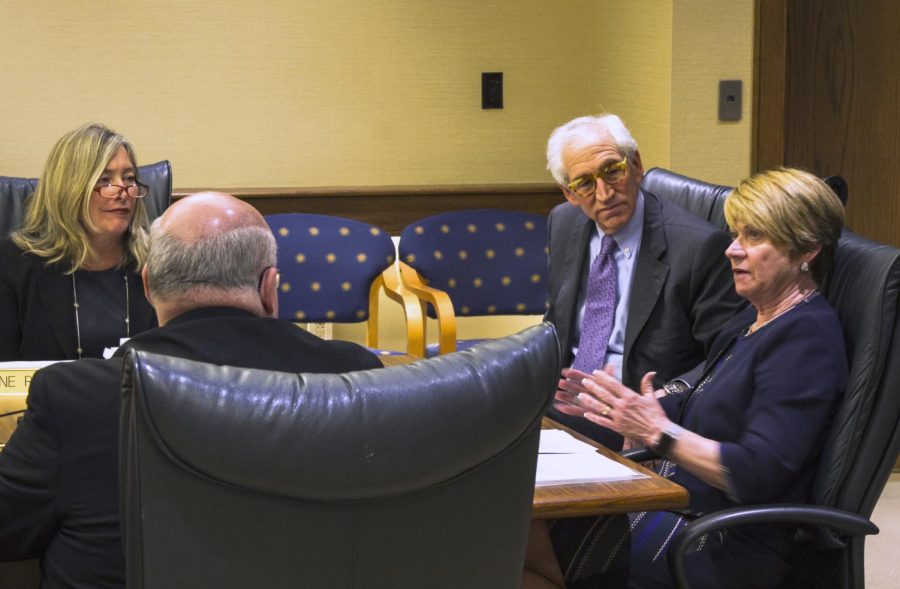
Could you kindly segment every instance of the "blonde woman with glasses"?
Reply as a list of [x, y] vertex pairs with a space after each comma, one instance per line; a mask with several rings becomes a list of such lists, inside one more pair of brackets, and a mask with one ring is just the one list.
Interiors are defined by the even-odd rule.
[[134, 149], [127, 139], [102, 125], [90, 123], [67, 133], [53, 146], [36, 190], [28, 200], [23, 225], [0, 245], [0, 360], [48, 360], [102, 357], [106, 348], [116, 348], [121, 341], [157, 325], [153, 310], [145, 299], [139, 273], [147, 254], [147, 216], [142, 199], [150, 189], [139, 181]]

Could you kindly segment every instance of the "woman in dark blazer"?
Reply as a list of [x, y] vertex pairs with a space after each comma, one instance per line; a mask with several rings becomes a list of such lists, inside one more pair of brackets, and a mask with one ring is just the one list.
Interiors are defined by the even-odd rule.
[[147, 217], [142, 200], [149, 188], [138, 181], [136, 160], [132, 146], [124, 137], [99, 124], [87, 124], [64, 135], [52, 149], [35, 192], [29, 199], [23, 225], [0, 245], [0, 360], [50, 360], [102, 357], [105, 349], [118, 347], [120, 341], [157, 325], [155, 315], [144, 297], [139, 272], [146, 257]]
[[[736, 291], [753, 305], [727, 323], [714, 344], [695, 389], [671, 395], [652, 390], [652, 372], [642, 380], [642, 394], [631, 390], [604, 372], [572, 374], [565, 390], [556, 395], [569, 413], [577, 406], [586, 418], [621, 433], [630, 445], [649, 445], [664, 457], [659, 472], [690, 490], [690, 507], [682, 511], [644, 512], [615, 517], [557, 520], [548, 526], [555, 562], [529, 560], [538, 573], [531, 586], [600, 587], [672, 587], [665, 555], [673, 534], [698, 515], [749, 504], [806, 502], [835, 405], [847, 384], [847, 360], [838, 316], [817, 289], [832, 262], [843, 222], [843, 208], [837, 197], [821, 180], [803, 171], [783, 169], [759, 174], [742, 182], [726, 200], [725, 214], [734, 239], [725, 253], [731, 263]], [[690, 549], [686, 564], [693, 587], [771, 587], [779, 585], [788, 565], [794, 531], [790, 526], [754, 525], [708, 535]], [[546, 531], [534, 526], [535, 543], [547, 542]]]

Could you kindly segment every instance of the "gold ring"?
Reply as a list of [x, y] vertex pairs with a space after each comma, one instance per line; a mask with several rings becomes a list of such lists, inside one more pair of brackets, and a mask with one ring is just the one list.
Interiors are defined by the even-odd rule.
[[608, 404], [601, 411], [601, 416], [606, 417], [609, 415], [611, 408]]

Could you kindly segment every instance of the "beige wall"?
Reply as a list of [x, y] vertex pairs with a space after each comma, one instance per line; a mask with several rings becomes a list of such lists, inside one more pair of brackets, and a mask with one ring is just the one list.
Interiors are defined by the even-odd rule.
[[672, 59], [672, 0], [637, 0], [625, 4], [612, 1], [599, 2], [594, 19], [594, 39], [592, 43], [592, 112], [614, 112], [623, 119], [637, 141], [645, 168], [656, 166], [667, 167], [670, 161]]
[[[589, 69], [589, 36], [567, 36], [572, 24], [587, 20], [593, 2], [586, 0], [560, 2], [455, 0], [261, 0], [228, 2], [197, 0], [191, 2], [86, 0], [21, 3], [2, 1], [0, 45], [5, 77], [0, 152], [4, 175], [38, 175], [51, 143], [64, 131], [90, 120], [104, 121], [132, 139], [143, 163], [165, 158], [173, 161], [176, 186], [388, 185], [393, 184], [528, 182], [547, 181], [543, 155], [545, 139], [554, 126], [590, 108], [586, 90], [567, 89], [568, 82]], [[506, 109], [485, 111], [480, 108], [480, 73], [486, 71], [504, 71]]]
[[[403, 185], [550, 181], [544, 162], [545, 139], [556, 125], [583, 114], [607, 110], [621, 114], [639, 142], [646, 167], [663, 166], [717, 182], [734, 182], [750, 170], [753, 0], [636, 0], [625, 4], [608, 0], [304, 0], [257, 0], [173, 2], [169, 0], [50, 0], [28, 4], [4, 0], [0, 1], [0, 45], [5, 81], [0, 98], [0, 175], [38, 176], [50, 146], [62, 132], [90, 120], [103, 121], [133, 139], [141, 162], [171, 159], [176, 186]], [[744, 79], [744, 119], [738, 123], [717, 122], [716, 97], [718, 79]], [[499, 112], [480, 109], [480, 72], [504, 71], [505, 108]], [[514, 331], [522, 323], [468, 321], [460, 323], [463, 338]], [[392, 346], [403, 340], [392, 315], [381, 330]], [[360, 327], [336, 335], [361, 339]]]
[[[686, 175], [732, 186], [750, 173], [752, 116], [754, 0], [675, 0], [673, 6], [670, 167]], [[718, 122], [718, 81], [743, 79], [743, 110], [741, 120], [736, 122]]]
[[[552, 127], [579, 114], [608, 110], [621, 114], [637, 137], [647, 166], [668, 166], [713, 180], [734, 182], [749, 170], [753, 0], [639, 0], [625, 4], [605, 0], [529, 1], [331, 0], [198, 1], [182, 3], [158, 0], [15, 3], [0, 2], [0, 47], [6, 79], [2, 100], [0, 171], [8, 175], [38, 175], [50, 145], [64, 131], [90, 120], [103, 121], [131, 137], [143, 162], [172, 159], [176, 186], [362, 185], [547, 181], [543, 157], [544, 141]], [[716, 121], [717, 80], [724, 78], [745, 79], [745, 118], [737, 124]], [[506, 108], [501, 111], [480, 110], [480, 72], [504, 71]]]
[[[734, 184], [750, 172], [752, 94], [754, 0], [636, 0], [625, 5], [615, 2], [598, 2], [592, 46], [593, 79], [592, 98], [594, 110], [615, 112], [623, 118], [638, 142], [645, 167], [667, 167], [688, 175], [719, 183]], [[744, 81], [743, 116], [739, 122], [718, 122], [718, 80], [739, 79]]]

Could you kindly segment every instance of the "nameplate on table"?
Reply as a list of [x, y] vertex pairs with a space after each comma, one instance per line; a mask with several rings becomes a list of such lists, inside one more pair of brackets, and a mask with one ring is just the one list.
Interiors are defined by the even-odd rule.
[[646, 478], [647, 476], [601, 454], [592, 446], [575, 438], [565, 431], [556, 429], [545, 429], [541, 431], [541, 436], [535, 486], [544, 486], [594, 482], [608, 482]]
[[0, 394], [9, 394], [14, 393], [23, 394], [27, 394], [34, 373], [38, 370], [56, 362], [54, 361], [13, 361], [11, 362], [0, 362]]

